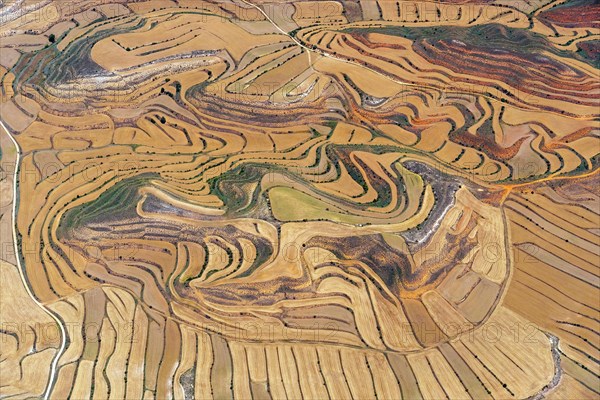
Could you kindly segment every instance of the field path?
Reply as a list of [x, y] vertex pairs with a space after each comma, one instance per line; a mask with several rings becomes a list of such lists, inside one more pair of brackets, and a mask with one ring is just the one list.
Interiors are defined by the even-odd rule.
[[307, 51], [308, 58], [311, 68], [313, 67], [311, 58], [310, 49], [304, 45], [291, 35], [287, 32], [281, 28], [269, 17], [265, 11], [264, 11], [258, 6], [246, 0], [240, 0], [244, 3], [258, 10], [276, 29], [282, 33], [287, 36], [295, 43], [303, 49]]

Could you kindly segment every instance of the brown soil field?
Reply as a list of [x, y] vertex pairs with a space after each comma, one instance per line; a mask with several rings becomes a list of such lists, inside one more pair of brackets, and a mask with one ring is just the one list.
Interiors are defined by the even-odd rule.
[[535, 399], [594, 399], [600, 397], [600, 124], [597, 4], [588, 0], [527, 2], [518, 7], [506, 1], [267, 0], [85, 0], [76, 2], [17, 0], [0, 5], [0, 243], [0, 398], [87, 399]]

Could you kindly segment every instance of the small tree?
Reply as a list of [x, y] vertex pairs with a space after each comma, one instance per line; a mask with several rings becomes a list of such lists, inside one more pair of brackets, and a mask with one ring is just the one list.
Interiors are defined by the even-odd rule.
[[50, 34], [48, 39], [50, 43], [54, 43], [56, 39], [55, 34]]

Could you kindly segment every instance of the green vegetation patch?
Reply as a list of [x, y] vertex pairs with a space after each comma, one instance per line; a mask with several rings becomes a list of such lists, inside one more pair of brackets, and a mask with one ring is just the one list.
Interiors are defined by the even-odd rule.
[[331, 211], [332, 206], [310, 195], [289, 187], [279, 187], [271, 188], [268, 192], [273, 214], [275, 218], [283, 222], [317, 220], [328, 220], [342, 223], [357, 224], [364, 222], [366, 218], [359, 216], [345, 213], [342, 211]]
[[158, 174], [144, 174], [138, 176], [120, 181], [104, 192], [94, 201], [74, 207], [66, 212], [61, 222], [61, 228], [66, 229], [73, 229], [91, 222], [100, 220], [113, 218], [117, 215], [122, 215], [133, 210], [140, 198], [138, 191], [140, 187], [147, 185], [150, 180], [158, 177]]

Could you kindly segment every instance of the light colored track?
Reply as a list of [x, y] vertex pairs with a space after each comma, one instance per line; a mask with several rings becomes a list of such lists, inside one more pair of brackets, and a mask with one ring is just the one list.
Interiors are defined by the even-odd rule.
[[0, 125], [2, 129], [14, 144], [16, 152], [15, 165], [13, 177], [13, 195], [11, 216], [12, 218], [13, 242], [17, 265], [22, 282], [28, 294], [34, 302], [56, 322], [60, 329], [61, 333], [61, 345], [53, 359], [51, 364], [51, 368], [46, 389], [44, 393], [44, 399], [48, 400], [55, 380], [57, 369], [57, 364], [60, 357], [64, 351], [66, 346], [66, 333], [63, 325], [58, 317], [44, 305], [35, 298], [25, 278], [25, 274], [19, 253], [17, 243], [17, 180], [20, 163], [21, 153], [18, 143], [10, 133], [2, 121], [0, 119]]

